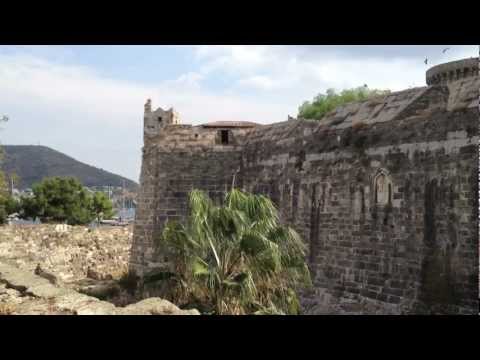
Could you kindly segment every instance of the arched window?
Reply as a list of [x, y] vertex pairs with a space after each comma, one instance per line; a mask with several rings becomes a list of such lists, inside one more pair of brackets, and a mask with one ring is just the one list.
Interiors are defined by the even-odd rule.
[[376, 205], [384, 206], [392, 203], [392, 182], [390, 177], [388, 173], [385, 169], [380, 169], [377, 173], [374, 178], [373, 186], [374, 192], [374, 201]]

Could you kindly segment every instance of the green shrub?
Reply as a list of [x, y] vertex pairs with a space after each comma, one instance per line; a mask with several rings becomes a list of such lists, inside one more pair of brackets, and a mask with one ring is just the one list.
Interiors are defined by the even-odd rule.
[[339, 106], [349, 103], [361, 101], [380, 96], [385, 96], [391, 92], [388, 90], [368, 89], [367, 86], [344, 90], [340, 93], [338, 93], [333, 89], [328, 89], [325, 94], [318, 94], [311, 102], [309, 101], [304, 102], [299, 108], [298, 118], [301, 118], [318, 120], [322, 119], [325, 115]]

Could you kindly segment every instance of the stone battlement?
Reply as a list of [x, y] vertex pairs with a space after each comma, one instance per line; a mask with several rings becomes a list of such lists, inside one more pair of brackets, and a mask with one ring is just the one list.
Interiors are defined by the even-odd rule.
[[468, 59], [464, 59], [438, 65], [431, 68], [426, 72], [426, 79], [427, 85], [431, 85], [446, 84], [456, 81], [471, 77], [476, 77], [479, 73], [479, 58], [472, 58]]

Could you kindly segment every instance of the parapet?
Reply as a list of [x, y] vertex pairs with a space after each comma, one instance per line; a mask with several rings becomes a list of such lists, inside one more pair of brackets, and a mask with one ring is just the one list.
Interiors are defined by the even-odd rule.
[[253, 122], [243, 121], [215, 121], [217, 122], [212, 122], [199, 125], [205, 128], [227, 128], [244, 129], [253, 128], [259, 126], [259, 124]]
[[426, 75], [426, 79], [427, 85], [443, 85], [460, 80], [467, 78], [474, 77], [479, 75], [479, 58], [477, 57], [475, 58], [464, 59], [460, 60], [446, 63], [435, 66], [427, 70]]

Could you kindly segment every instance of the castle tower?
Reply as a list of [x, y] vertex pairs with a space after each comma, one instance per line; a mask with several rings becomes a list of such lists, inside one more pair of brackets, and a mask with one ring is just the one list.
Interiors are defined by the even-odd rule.
[[147, 101], [144, 106], [144, 140], [149, 137], [153, 137], [160, 134], [162, 128], [168, 125], [176, 125], [180, 123], [179, 114], [172, 108], [166, 111], [161, 108], [158, 108], [154, 111], [152, 111], [151, 99], [147, 99]]
[[449, 62], [434, 66], [427, 70], [426, 75], [426, 81], [427, 85], [449, 85], [457, 81], [479, 76], [479, 59], [478, 57]]

